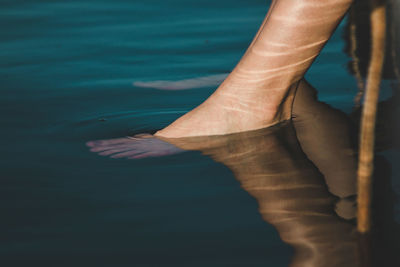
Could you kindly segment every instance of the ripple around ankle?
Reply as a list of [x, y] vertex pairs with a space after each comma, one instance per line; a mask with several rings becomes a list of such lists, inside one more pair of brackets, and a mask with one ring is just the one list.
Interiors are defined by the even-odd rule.
[[217, 86], [223, 82], [228, 75], [229, 74], [218, 74], [216, 75], [204, 76], [192, 78], [188, 79], [171, 81], [167, 80], [159, 80], [143, 82], [144, 81], [137, 81], [133, 83], [133, 86], [138, 87], [148, 88], [152, 88], [162, 90], [185, 90], [197, 88], [212, 87]]

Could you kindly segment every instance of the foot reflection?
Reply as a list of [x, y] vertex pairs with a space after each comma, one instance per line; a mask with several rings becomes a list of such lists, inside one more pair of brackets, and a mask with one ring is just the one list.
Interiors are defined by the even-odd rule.
[[355, 183], [356, 161], [350, 135], [350, 128], [346, 117], [340, 112], [316, 100], [313, 89], [304, 81], [299, 88], [293, 109], [293, 122], [261, 130], [230, 135], [199, 138], [194, 138], [190, 141], [175, 142], [176, 145], [185, 149], [195, 149], [191, 144], [204, 144], [200, 151], [230, 168], [243, 188], [258, 201], [260, 213], [265, 221], [273, 225], [278, 231], [282, 240], [290, 245], [296, 250], [290, 266], [357, 266], [356, 259], [357, 246], [354, 226], [350, 219], [355, 217], [355, 206], [354, 197], [356, 190]]

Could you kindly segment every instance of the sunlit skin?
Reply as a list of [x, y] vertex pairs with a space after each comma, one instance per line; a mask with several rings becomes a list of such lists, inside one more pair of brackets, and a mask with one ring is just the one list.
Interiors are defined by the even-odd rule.
[[291, 107], [296, 84], [303, 76], [321, 50], [348, 9], [352, 1], [348, 0], [276, 0], [272, 3], [267, 15], [253, 41], [239, 62], [230, 74], [207, 100], [193, 110], [184, 115], [168, 126], [154, 134], [161, 137], [174, 138], [196, 136], [219, 135], [259, 129], [290, 119]]
[[[261, 26], [243, 57], [234, 69], [211, 96], [202, 104], [154, 135], [159, 138], [175, 138], [201, 136], [221, 135], [258, 129], [267, 127], [291, 118], [293, 99], [298, 83], [333, 32], [335, 28], [351, 4], [352, 0], [274, 0]], [[151, 140], [150, 136], [142, 136], [136, 139], [124, 138], [112, 142], [120, 142], [122, 147], [130, 146], [130, 157], [136, 157], [154, 156], [177, 153], [179, 150], [163, 145], [157, 141]], [[111, 145], [109, 140], [88, 142], [88, 145], [92, 147], [92, 151], [105, 155], [123, 153]], [[168, 89], [192, 88], [190, 84], [208, 83], [210, 78], [190, 81], [162, 84], [158, 83], [152, 86]]]

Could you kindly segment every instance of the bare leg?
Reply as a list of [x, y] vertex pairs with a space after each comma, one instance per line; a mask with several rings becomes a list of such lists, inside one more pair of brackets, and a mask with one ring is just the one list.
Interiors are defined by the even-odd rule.
[[352, 0], [275, 0], [271, 6], [270, 10], [252, 43], [240, 61], [232, 72], [213, 94], [202, 104], [190, 112], [186, 114], [164, 129], [156, 133], [156, 136], [173, 138], [190, 136], [219, 135], [257, 129], [269, 126], [290, 118], [290, 110], [293, 93], [294, 84], [301, 79], [332, 33], [351, 4]]

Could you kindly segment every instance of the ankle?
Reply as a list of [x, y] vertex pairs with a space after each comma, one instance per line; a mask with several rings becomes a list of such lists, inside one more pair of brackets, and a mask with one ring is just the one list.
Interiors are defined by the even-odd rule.
[[[271, 110], [278, 109], [289, 93], [290, 89], [295, 86], [300, 78], [270, 80], [259, 82], [254, 82], [252, 83], [250, 79], [243, 81], [234, 77], [229, 77], [218, 87], [213, 96], [222, 101], [231, 102], [243, 105], [245, 107], [261, 107], [267, 110], [263, 111], [268, 112]], [[236, 76], [233, 72], [230, 76]]]

